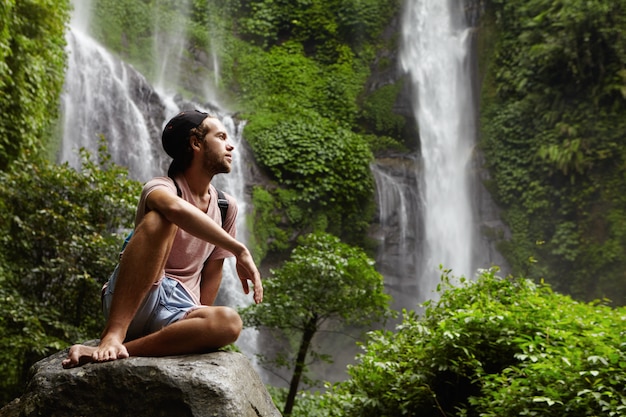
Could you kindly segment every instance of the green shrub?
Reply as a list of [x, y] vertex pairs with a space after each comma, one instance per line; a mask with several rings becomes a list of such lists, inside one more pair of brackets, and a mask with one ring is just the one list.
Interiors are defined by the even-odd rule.
[[65, 347], [67, 343], [64, 339], [70, 334], [74, 334], [69, 326], [63, 323], [60, 315], [55, 308], [37, 303], [18, 292], [13, 286], [14, 278], [10, 271], [2, 267], [9, 263], [0, 255], [0, 407], [19, 396], [25, 382], [30, 365], [42, 358]]
[[368, 207], [372, 205], [373, 189], [373, 181], [369, 167], [373, 156], [366, 142], [359, 135], [338, 126], [331, 121], [313, 115], [289, 118], [278, 115], [272, 115], [264, 119], [257, 118], [246, 126], [245, 134], [260, 164], [268, 170], [279, 185], [295, 191], [287, 195], [293, 200], [289, 201], [282, 200], [286, 207], [295, 203], [302, 211], [300, 227], [311, 230], [328, 231], [337, 235], [359, 236], [369, 226]]
[[418, 416], [494, 416], [533, 415], [542, 416], [623, 415], [626, 411], [626, 325], [626, 309], [609, 307], [598, 302], [586, 304], [553, 292], [547, 285], [537, 285], [526, 279], [498, 278], [494, 270], [485, 271], [475, 282], [462, 279], [458, 287], [449, 287], [447, 272], [444, 276], [440, 301], [426, 303], [424, 316], [408, 311], [395, 332], [372, 332], [357, 365], [349, 368], [350, 380], [336, 384], [328, 393], [322, 405], [332, 415], [368, 417]]
[[[79, 172], [66, 164], [58, 165], [36, 158], [32, 160], [20, 159], [11, 164], [8, 170], [0, 174], [0, 261], [0, 342], [0, 378], [3, 393], [14, 394], [24, 380], [25, 372], [32, 363], [74, 342], [98, 337], [104, 324], [101, 311], [100, 290], [116, 264], [125, 228], [131, 227], [138, 196], [141, 188], [139, 183], [129, 180], [127, 171], [112, 164], [102, 149], [99, 163], [93, 162], [88, 154], [83, 152], [83, 167]], [[0, 400], [7, 401], [11, 399], [3, 396]]]
[[264, 47], [270, 47], [280, 43], [286, 39], [294, 40], [306, 46], [310, 54], [317, 56], [319, 60], [330, 62], [335, 60], [339, 51], [335, 48], [344, 44], [349, 45], [356, 50], [365, 42], [377, 40], [391, 16], [399, 9], [400, 2], [396, 0], [337, 0], [323, 1], [304, 0], [288, 1], [254, 0], [245, 2], [232, 2], [237, 15], [239, 31], [244, 38]]
[[324, 65], [305, 55], [303, 45], [290, 41], [266, 51], [259, 48], [249, 47], [246, 53], [239, 56], [234, 70], [237, 74], [237, 84], [239, 92], [239, 100], [245, 108], [253, 112], [251, 119], [258, 113], [280, 113], [286, 118], [314, 112], [326, 118], [335, 120], [347, 126], [353, 123], [358, 112], [356, 99], [369, 72], [367, 67], [358, 66], [350, 49], [346, 47], [341, 48], [341, 58], [332, 64]]

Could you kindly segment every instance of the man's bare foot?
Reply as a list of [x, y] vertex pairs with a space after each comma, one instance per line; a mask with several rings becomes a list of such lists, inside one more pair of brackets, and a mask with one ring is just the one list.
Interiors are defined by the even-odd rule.
[[62, 366], [66, 369], [77, 367], [92, 362], [103, 362], [126, 358], [130, 357], [126, 348], [123, 344], [122, 344], [112, 340], [108, 341], [104, 340], [100, 342], [99, 346], [90, 346], [79, 344], [73, 345], [70, 349], [67, 358], [62, 361]]
[[63, 368], [67, 369], [77, 367], [93, 361], [92, 355], [96, 348], [96, 347], [89, 346], [77, 344], [72, 346], [69, 351], [68, 356], [62, 363]]
[[119, 341], [114, 337], [110, 336], [110, 337], [103, 336], [98, 347], [92, 352], [92, 360], [98, 362], [110, 361], [119, 359], [128, 358], [129, 354], [126, 348], [121, 341]]

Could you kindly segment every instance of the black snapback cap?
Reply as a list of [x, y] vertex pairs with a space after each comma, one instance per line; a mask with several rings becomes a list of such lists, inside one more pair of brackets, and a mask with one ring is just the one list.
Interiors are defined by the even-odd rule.
[[180, 159], [187, 148], [190, 130], [199, 126], [210, 114], [196, 110], [187, 110], [181, 112], [172, 118], [166, 125], [162, 134], [162, 145], [167, 154], [174, 159]]

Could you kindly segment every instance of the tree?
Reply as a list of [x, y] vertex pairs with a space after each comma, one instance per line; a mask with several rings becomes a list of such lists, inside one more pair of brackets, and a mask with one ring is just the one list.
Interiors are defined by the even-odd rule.
[[288, 259], [279, 270], [272, 271], [273, 277], [265, 281], [264, 287], [267, 297], [264, 303], [248, 307], [242, 311], [245, 324], [259, 328], [276, 329], [301, 336], [297, 352], [286, 363], [276, 359], [274, 363], [280, 367], [286, 366], [294, 368], [283, 413], [290, 416], [301, 379], [307, 372], [307, 356], [318, 356], [312, 343], [315, 335], [331, 320], [336, 320], [346, 325], [362, 326], [370, 324], [387, 316], [390, 297], [383, 292], [383, 278], [374, 268], [374, 263], [361, 249], [342, 243], [337, 237], [324, 233], [314, 233], [303, 237]]

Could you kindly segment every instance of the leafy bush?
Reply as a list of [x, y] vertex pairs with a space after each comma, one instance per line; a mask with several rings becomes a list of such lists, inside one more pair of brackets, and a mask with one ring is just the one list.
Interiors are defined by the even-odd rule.
[[0, 407], [20, 395], [30, 365], [45, 356], [66, 346], [67, 342], [62, 337], [72, 334], [71, 329], [63, 322], [58, 311], [51, 307], [36, 303], [18, 292], [14, 287], [11, 272], [1, 267], [9, 262], [0, 257]]
[[485, 271], [475, 282], [462, 280], [461, 286], [453, 288], [448, 285], [448, 275], [444, 273], [440, 301], [426, 303], [424, 316], [408, 311], [395, 332], [372, 332], [357, 365], [349, 368], [350, 380], [336, 384], [325, 397], [321, 407], [331, 415], [370, 417], [415, 416], [488, 416], [539, 415], [543, 416], [596, 415], [618, 416], [626, 414], [626, 308], [613, 309], [598, 302], [584, 304], [554, 292], [546, 285], [537, 285], [526, 279], [498, 278], [494, 270]]
[[131, 227], [140, 187], [139, 183], [129, 180], [126, 170], [112, 164], [102, 149], [99, 163], [93, 162], [87, 153], [83, 153], [83, 164], [81, 172], [71, 168], [67, 164], [55, 165], [40, 159], [15, 161], [6, 172], [0, 174], [0, 259], [4, 268], [0, 272], [0, 345], [2, 354], [0, 370], [6, 393], [14, 393], [29, 366], [46, 355], [79, 340], [97, 337], [104, 324], [100, 304], [100, 289], [116, 265], [124, 228]]
[[[372, 204], [373, 182], [369, 166], [373, 156], [367, 144], [359, 135], [337, 126], [330, 121], [322, 118], [305, 117], [289, 118], [277, 115], [263, 119], [255, 119], [246, 126], [246, 136], [260, 164], [269, 170], [278, 183], [295, 191], [289, 194], [293, 200], [284, 204], [287, 206], [295, 204], [301, 208], [304, 214], [300, 226], [312, 230], [328, 231], [338, 235], [359, 236], [368, 226], [369, 220], [367, 208]], [[323, 216], [326, 219], [315, 228], [314, 223]]]
[[239, 101], [248, 109], [253, 111], [251, 118], [257, 113], [264, 112], [280, 113], [285, 117], [295, 116], [312, 111], [326, 118], [333, 119], [347, 126], [354, 122], [357, 111], [356, 99], [368, 74], [367, 68], [358, 65], [349, 49], [343, 48], [342, 59], [329, 65], [324, 65], [305, 55], [303, 45], [290, 41], [266, 51], [259, 48], [249, 47], [247, 53], [238, 56], [236, 70], [238, 77]]
[[100, 328], [98, 286], [105, 282], [117, 260], [122, 229], [131, 227], [135, 207], [139, 192], [138, 183], [129, 179], [126, 170], [110, 163], [102, 152], [100, 166], [90, 160], [88, 153], [83, 153], [84, 162], [80, 173], [65, 164], [58, 166], [39, 160], [33, 162], [24, 160], [16, 161], [8, 172], [1, 175], [0, 198], [2, 206], [2, 237], [0, 241], [0, 250], [7, 256], [13, 269], [20, 278], [16, 283], [20, 292], [56, 308], [62, 313], [68, 323], [94, 331]]
[[362, 106], [361, 117], [373, 133], [398, 139], [402, 138], [402, 134], [405, 128], [405, 124], [406, 120], [401, 116], [393, 113], [394, 105], [403, 85], [400, 81], [394, 84], [384, 86], [367, 96]]

